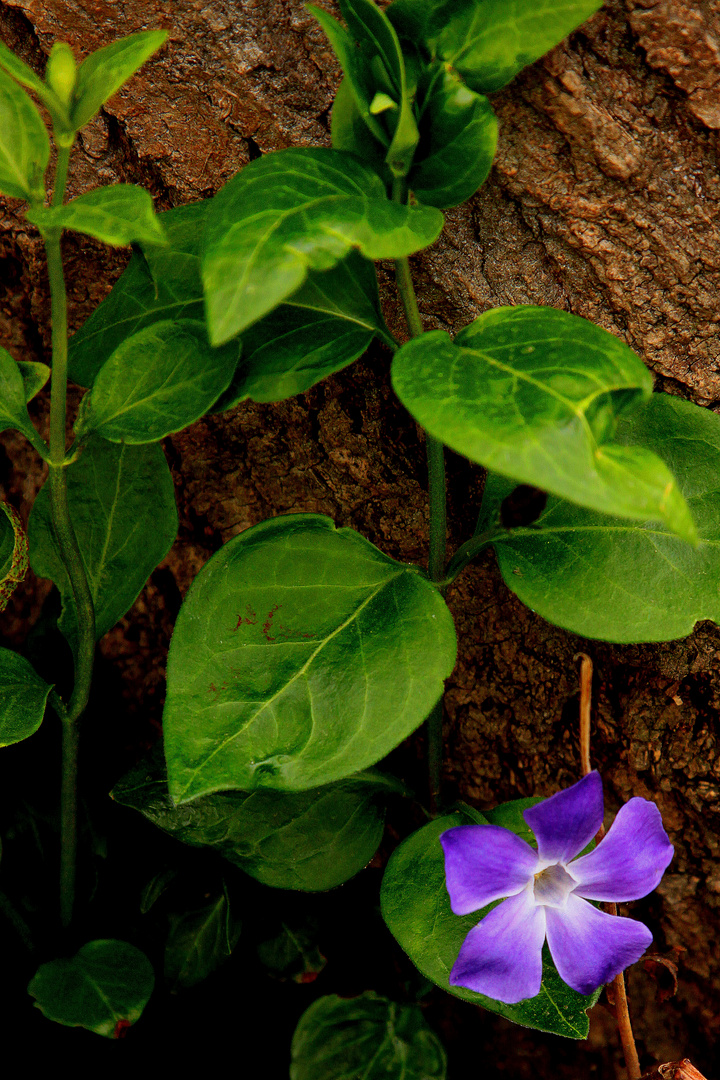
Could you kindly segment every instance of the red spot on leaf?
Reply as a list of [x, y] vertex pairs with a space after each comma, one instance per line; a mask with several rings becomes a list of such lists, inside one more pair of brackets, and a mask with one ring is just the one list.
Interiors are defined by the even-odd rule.
[[132, 1025], [131, 1021], [124, 1019], [117, 1020], [117, 1022], [113, 1032], [113, 1038], [117, 1039], [124, 1038], [126, 1035], [128, 1030]]
[[275, 603], [269, 612], [266, 620], [262, 627], [262, 632], [267, 642], [272, 643], [276, 641], [275, 637], [270, 635], [270, 631], [272, 626], [272, 622], [275, 614], [279, 609], [281, 605]]
[[245, 610], [245, 614], [238, 615], [237, 622], [234, 628], [235, 632], [243, 625], [256, 625], [258, 620], [257, 614], [250, 604], [247, 604]]

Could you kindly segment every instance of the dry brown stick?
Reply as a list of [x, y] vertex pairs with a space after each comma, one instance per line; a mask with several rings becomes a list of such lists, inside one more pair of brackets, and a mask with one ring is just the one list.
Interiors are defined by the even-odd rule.
[[[613, 981], [612, 986], [616, 1019], [629, 1080], [641, 1080], [641, 1071], [630, 1018], [623, 972], [621, 971]], [[581, 658], [580, 679], [580, 751], [582, 776], [587, 775], [591, 770], [590, 752], [591, 708], [591, 699], [593, 668], [592, 659], [584, 653], [578, 653], [574, 659]], [[617, 916], [617, 905], [608, 903], [605, 907], [609, 914]], [[598, 843], [606, 833], [602, 824], [596, 836]]]

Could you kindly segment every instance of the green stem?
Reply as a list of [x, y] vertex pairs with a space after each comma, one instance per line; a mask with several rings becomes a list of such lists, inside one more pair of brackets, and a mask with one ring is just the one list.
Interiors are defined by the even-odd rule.
[[[44, 236], [51, 296], [52, 363], [50, 419], [50, 458], [48, 479], [53, 529], [62, 561], [68, 575], [73, 595], [77, 628], [73, 692], [67, 705], [59, 711], [62, 726], [61, 839], [60, 902], [62, 925], [70, 925], [74, 903], [77, 838], [77, 810], [78, 722], [88, 703], [91, 683], [95, 641], [94, 607], [84, 564], [70, 516], [67, 496], [66, 447], [67, 339], [67, 302], [62, 262], [60, 230], [48, 230]], [[64, 197], [70, 151], [70, 147], [59, 147], [52, 205], [60, 205]]]
[[503, 537], [508, 535], [511, 530], [500, 527], [496, 527], [475, 535], [458, 548], [447, 566], [444, 578], [438, 584], [443, 588], [447, 588], [474, 558], [490, 545]]

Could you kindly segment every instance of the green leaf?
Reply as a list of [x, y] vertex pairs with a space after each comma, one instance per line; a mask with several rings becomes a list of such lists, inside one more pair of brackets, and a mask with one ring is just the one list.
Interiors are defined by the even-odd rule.
[[[0, 68], [12, 77], [17, 82], [31, 90], [43, 103], [49, 111], [54, 121], [67, 122], [67, 115], [65, 106], [58, 98], [54, 90], [50, 87], [23, 61], [12, 52], [4, 43], [0, 41]], [[44, 191], [39, 197], [44, 199]]]
[[[495, 546], [504, 580], [520, 599], [550, 622], [587, 637], [617, 642], [664, 641], [687, 636], [700, 619], [720, 620], [720, 418], [708, 410], [665, 394], [654, 394], [648, 403], [620, 422], [616, 438], [623, 443], [639, 443], [658, 454], [672, 470], [697, 524], [700, 545], [693, 549], [660, 526], [644, 522], [638, 524], [584, 510], [553, 497], [532, 529], [515, 530]], [[499, 477], [489, 476], [484, 496], [481, 529], [493, 522], [510, 485]]]
[[440, 1040], [425, 1022], [418, 1005], [400, 1005], [369, 991], [351, 1000], [332, 995], [319, 998], [301, 1016], [292, 1041], [290, 1080], [446, 1080], [446, 1056]]
[[198, 910], [173, 914], [170, 919], [170, 930], [166, 943], [164, 958], [164, 973], [173, 990], [195, 986], [216, 970], [231, 954], [240, 936], [241, 924], [232, 914], [227, 889]]
[[372, 167], [386, 184], [391, 184], [392, 176], [387, 167], [385, 160], [387, 146], [372, 132], [364, 121], [349, 79], [345, 77], [340, 83], [333, 103], [331, 119], [332, 148], [342, 151], [352, 153], [361, 158], [365, 164]]
[[375, 335], [391, 340], [381, 312], [374, 266], [356, 252], [352, 252], [331, 270], [312, 272], [298, 291], [263, 319], [249, 327], [242, 335], [243, 353], [230, 386], [215, 407], [217, 411], [231, 407], [247, 397], [260, 402], [279, 401], [305, 391], [325, 377], [344, 368], [364, 353]]
[[301, 985], [313, 982], [326, 965], [326, 958], [320, 951], [317, 942], [317, 924], [308, 921], [304, 924], [282, 922], [278, 933], [271, 938], [257, 943], [257, 954], [262, 964], [276, 977], [282, 980], [291, 979]]
[[157, 216], [167, 243], [161, 247], [147, 246], [143, 253], [134, 251], [126, 270], [107, 297], [69, 342], [69, 377], [81, 386], [92, 386], [98, 371], [121, 343], [146, 327], [165, 320], [204, 320], [204, 308], [200, 270], [200, 251], [205, 219], [210, 200], [171, 209]]
[[490, 310], [462, 330], [453, 342], [445, 331], [432, 331], [405, 344], [394, 357], [392, 369], [393, 385], [400, 399], [419, 423], [453, 450], [501, 474], [596, 510], [633, 519], [661, 521], [687, 541], [696, 542], [696, 531], [688, 508], [666, 464], [646, 447], [620, 445], [612, 440], [617, 417], [651, 395], [652, 378], [638, 357], [612, 334], [581, 318], [553, 308], [520, 306]]
[[41, 117], [35, 105], [22, 88], [0, 68], [0, 192], [8, 196], [32, 202], [42, 201], [45, 197], [43, 179], [48, 164], [50, 148], [48, 135]]
[[46, 365], [42, 363], [29, 361], [17, 361], [17, 365], [23, 380], [25, 399], [26, 403], [33, 399], [37, 394], [46, 384], [50, 376], [51, 369]]
[[[381, 911], [390, 931], [421, 973], [454, 996], [499, 1014], [520, 1025], [575, 1039], [586, 1039], [590, 1028], [586, 1011], [598, 1000], [599, 990], [589, 996], [580, 995], [561, 980], [545, 948], [543, 954], [543, 977], [540, 994], [515, 1005], [507, 1005], [465, 988], [449, 985], [449, 975], [465, 937], [489, 909], [462, 917], [453, 915], [446, 887], [443, 851], [438, 838], [444, 831], [458, 825], [477, 823], [474, 816], [456, 813], [434, 820], [414, 833], [395, 850], [386, 869], [381, 890]], [[511, 813], [500, 823], [510, 828], [515, 815]]]
[[0, 501], [0, 523], [0, 581], [1, 583], [12, 568], [15, 545], [15, 533], [11, 518], [6, 509], [7, 504]]
[[[472, 89], [483, 94], [495, 91], [509, 83], [522, 68], [534, 62], [556, 45], [601, 7], [603, 0], [434, 0], [432, 4], [420, 3], [420, 25], [424, 24], [425, 40], [432, 55], [455, 68]], [[398, 5], [405, 8], [405, 18], [410, 4]]]
[[155, 442], [188, 426], [205, 414], [228, 386], [234, 374], [239, 354], [239, 343], [231, 343], [220, 348], [213, 348], [208, 344], [204, 324], [193, 320], [166, 321], [149, 326], [122, 342], [100, 370], [89, 393], [83, 402], [74, 431], [81, 442], [92, 433], [110, 441], [137, 444]]
[[[15, 429], [22, 433], [41, 456], [45, 457], [47, 452], [46, 447], [32, 423], [26, 407], [26, 402], [29, 398], [24, 379], [24, 372], [9, 353], [0, 346], [0, 432], [9, 429]], [[45, 365], [32, 365], [39, 368]], [[28, 376], [34, 381], [34, 376]]]
[[442, 214], [433, 207], [403, 206], [388, 200], [381, 178], [351, 155], [329, 149], [298, 148], [280, 151], [254, 161], [232, 179], [212, 201], [206, 227], [203, 272], [210, 338], [215, 345], [229, 340], [291, 296], [304, 283], [310, 270], [329, 270], [356, 247], [370, 259], [395, 258], [410, 254], [435, 241], [443, 225]]
[[265, 790], [252, 792], [226, 791], [203, 796], [178, 809], [169, 797], [164, 766], [153, 753], [122, 778], [110, 794], [116, 802], [140, 811], [149, 821], [178, 840], [191, 845], [209, 847], [266, 886], [304, 891], [324, 891], [338, 886], [359, 872], [375, 854], [383, 835], [385, 793], [382, 775], [370, 769], [353, 777], [317, 789], [291, 794]]
[[[177, 516], [172, 479], [162, 449], [156, 445], [134, 447], [95, 440], [88, 445], [77, 461], [67, 467], [68, 501], [71, 516], [86, 569], [95, 608], [96, 634], [98, 639], [111, 628], [133, 604], [151, 572], [169, 551], [177, 531]], [[52, 527], [49, 495], [45, 485], [34, 503], [28, 526], [31, 565], [38, 576], [51, 579], [59, 589], [63, 604], [59, 626], [70, 642], [74, 643], [76, 630], [71, 586], [57, 548]]]
[[93, 237], [109, 245], [120, 246], [136, 243], [163, 244], [165, 237], [154, 210], [152, 199], [148, 192], [132, 184], [119, 184], [97, 188], [63, 205], [46, 207], [35, 207], [26, 213], [26, 217], [44, 232], [53, 229], [70, 229]]
[[268, 787], [280, 790], [304, 790], [338, 780], [375, 763], [419, 726], [438, 699], [455, 660], [456, 642], [451, 616], [439, 593], [416, 568], [391, 560], [352, 529], [336, 529], [328, 517], [300, 513], [263, 522], [229, 541], [198, 573], [179, 614], [168, 657], [168, 689], [164, 715], [165, 748], [171, 797], [179, 804], [218, 790]]
[[470, 90], [455, 73], [439, 63], [435, 63], [424, 71], [419, 87], [421, 141], [416, 152], [413, 166], [407, 183], [419, 201], [442, 209], [457, 205], [471, 198], [489, 174], [496, 150], [498, 123], [488, 99]]
[[7, 503], [0, 500], [0, 612], [4, 611], [13, 592], [24, 578], [28, 569], [28, 542], [21, 518], [15, 509]]
[[124, 37], [94, 52], [85, 59], [78, 70], [71, 114], [71, 124], [76, 131], [82, 128], [117, 91], [163, 44], [168, 36], [166, 31], [145, 31]]
[[52, 687], [41, 678], [28, 661], [13, 651], [0, 648], [0, 746], [5, 746], [19, 742], [29, 737], [39, 728], [43, 720], [47, 699]]
[[85, 944], [72, 959], [59, 959], [41, 965], [27, 990], [36, 1000], [35, 1004], [48, 1019], [67, 1026], [78, 1026], [110, 1038], [119, 1038], [141, 1015], [152, 993], [154, 982], [153, 968], [145, 955], [135, 947], [120, 940], [97, 940]]

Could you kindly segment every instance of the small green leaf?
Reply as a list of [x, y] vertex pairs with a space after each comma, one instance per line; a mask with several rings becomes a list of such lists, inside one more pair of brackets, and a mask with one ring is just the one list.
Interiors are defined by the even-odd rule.
[[38, 111], [28, 94], [0, 68], [0, 192], [8, 196], [32, 202], [42, 201], [45, 197], [43, 179], [49, 160], [50, 146], [46, 128]]
[[[594, 513], [553, 497], [532, 528], [513, 531], [495, 547], [504, 581], [522, 601], [550, 622], [582, 635], [620, 643], [671, 640], [689, 635], [698, 620], [720, 621], [720, 418], [712, 412], [666, 394], [654, 394], [648, 403], [619, 423], [616, 437], [620, 443], [638, 443], [659, 455], [672, 470], [697, 524], [700, 544], [694, 549], [659, 526], [646, 521], [638, 523]], [[512, 485], [497, 476], [489, 476], [484, 494], [481, 529], [491, 525]]]
[[241, 924], [232, 914], [229, 897], [225, 888], [222, 893], [212, 899], [210, 903], [197, 910], [173, 914], [170, 918], [170, 930], [166, 943], [164, 958], [164, 974], [172, 989], [187, 988], [197, 985], [215, 971], [231, 954], [240, 936]]
[[521, 306], [487, 311], [452, 339], [443, 331], [435, 331], [409, 341], [395, 355], [392, 368], [393, 385], [400, 399], [419, 423], [453, 450], [501, 474], [597, 510], [633, 519], [661, 521], [690, 543], [697, 540], [690, 512], [666, 463], [644, 446], [622, 446], [612, 441], [617, 417], [650, 396], [653, 379], [638, 357], [612, 334], [577, 316], [548, 307]]
[[0, 500], [0, 613], [6, 608], [10, 597], [25, 576], [29, 567], [28, 552], [28, 542], [21, 518], [13, 506]]
[[[97, 439], [87, 446], [77, 461], [67, 467], [68, 499], [71, 516], [86, 569], [95, 608], [96, 634], [98, 639], [109, 630], [133, 604], [149, 575], [170, 549], [177, 531], [177, 516], [172, 479], [162, 449], [156, 445], [137, 447], [113, 444]], [[71, 586], [57, 548], [51, 521], [50, 502], [46, 485], [40, 492], [34, 504], [28, 525], [31, 565], [38, 576], [51, 579], [59, 588], [63, 604], [59, 626], [72, 645], [76, 633]]]
[[17, 366], [23, 379], [25, 398], [26, 403], [33, 399], [37, 394], [46, 384], [50, 376], [51, 369], [46, 365], [42, 363], [29, 361], [17, 361]]
[[12, 77], [17, 82], [30, 89], [40, 97], [48, 93], [48, 89], [43, 81], [24, 61], [14, 54], [4, 42], [0, 41], [0, 68]]
[[85, 944], [72, 959], [59, 959], [41, 965], [27, 990], [36, 1000], [35, 1004], [48, 1019], [67, 1026], [82, 1027], [109, 1038], [119, 1038], [141, 1015], [152, 993], [155, 976], [150, 962], [140, 950], [126, 942], [115, 940], [97, 940]]
[[[41, 456], [45, 457], [47, 452], [46, 447], [32, 423], [27, 410], [26, 403], [29, 399], [24, 376], [27, 374], [4, 348], [0, 347], [0, 432], [9, 429], [15, 429], [22, 433]], [[32, 382], [36, 382], [36, 376], [28, 375]], [[39, 369], [45, 365], [32, 365]]]
[[380, 308], [375, 269], [371, 263], [356, 252], [352, 252], [330, 271], [311, 273], [303, 286], [284, 303], [242, 334], [243, 353], [230, 386], [214, 408], [219, 412], [246, 398], [261, 402], [279, 401], [305, 391], [320, 380], [345, 367], [363, 354], [376, 334], [390, 340]]
[[[421, 973], [454, 996], [499, 1014], [520, 1025], [575, 1039], [587, 1039], [589, 1028], [587, 1011], [599, 998], [599, 990], [589, 996], [580, 995], [561, 980], [545, 948], [543, 955], [543, 977], [540, 994], [515, 1005], [507, 1005], [465, 988], [449, 985], [449, 975], [466, 936], [488, 909], [462, 917], [452, 913], [446, 887], [444, 859], [439, 837], [446, 830], [458, 825], [477, 823], [476, 816], [455, 813], [432, 821], [414, 833], [395, 850], [386, 869], [381, 890], [381, 911], [389, 929]], [[513, 829], [514, 813], [509, 813], [504, 820], [494, 822]]]
[[161, 247], [147, 246], [143, 253], [134, 252], [127, 268], [107, 298], [102, 302], [69, 343], [69, 377], [81, 386], [92, 386], [98, 371], [121, 343], [146, 327], [165, 320], [204, 320], [204, 309], [200, 271], [200, 251], [203, 228], [210, 200], [171, 209], [157, 216], [167, 243]]
[[307, 922], [303, 924], [282, 922], [278, 933], [272, 937], [257, 944], [257, 954], [262, 964], [277, 978], [282, 980], [291, 979], [301, 985], [313, 982], [326, 965], [326, 959], [320, 951], [317, 942], [317, 925], [313, 922]]
[[420, 202], [440, 208], [455, 206], [471, 198], [487, 177], [493, 162], [497, 143], [498, 123], [488, 99], [470, 90], [455, 73], [436, 62], [426, 69], [418, 87], [421, 139], [408, 180], [409, 187]]
[[26, 213], [27, 218], [45, 232], [51, 229], [70, 229], [93, 237], [109, 245], [121, 246], [133, 243], [163, 244], [165, 240], [164, 233], [154, 210], [151, 196], [142, 188], [129, 184], [120, 184], [95, 189], [63, 205], [47, 207], [36, 207]]
[[325, 891], [341, 884], [359, 872], [373, 858], [383, 836], [386, 793], [383, 776], [372, 769], [324, 787], [298, 793], [225, 791], [203, 796], [182, 807], [176, 807], [169, 796], [164, 765], [153, 752], [118, 782], [111, 794], [114, 801], [139, 811], [152, 823], [180, 841], [195, 846], [209, 847], [262, 883], [271, 887], [304, 891]]
[[75, 429], [77, 438], [83, 442], [91, 433], [111, 441], [136, 445], [157, 441], [188, 426], [207, 412], [229, 384], [237, 364], [240, 348], [236, 342], [220, 348], [213, 348], [208, 344], [204, 324], [193, 320], [168, 321], [152, 324], [124, 341], [104, 364], [83, 404]]
[[441, 1042], [425, 1021], [418, 1005], [400, 1005], [369, 991], [351, 1000], [333, 995], [322, 997], [313, 1003], [301, 1017], [292, 1040], [290, 1080], [446, 1080], [446, 1056]]
[[370, 259], [395, 258], [410, 254], [434, 242], [443, 225], [442, 214], [433, 207], [403, 206], [388, 200], [381, 178], [351, 155], [328, 149], [297, 148], [271, 153], [251, 163], [228, 183], [212, 201], [206, 227], [203, 272], [210, 338], [215, 345], [226, 342], [290, 297], [304, 283], [310, 270], [329, 270], [356, 247]]
[[29, 737], [39, 728], [43, 720], [47, 699], [52, 687], [41, 678], [28, 661], [13, 651], [0, 648], [0, 746], [5, 746], [19, 742]]
[[81, 129], [117, 91], [163, 44], [168, 36], [166, 31], [145, 31], [124, 37], [94, 52], [85, 59], [78, 70], [70, 120], [75, 131]]
[[169, 652], [164, 727], [170, 793], [178, 804], [215, 791], [264, 787], [288, 791], [304, 790], [344, 778], [378, 761], [421, 724], [438, 699], [455, 660], [456, 642], [451, 616], [439, 593], [416, 568], [391, 560], [352, 529], [336, 529], [328, 517], [300, 513], [263, 522], [229, 541], [199, 572], [180, 611]]
[[331, 119], [331, 129], [332, 145], [334, 149], [355, 154], [369, 166], [389, 185], [393, 179], [385, 161], [387, 146], [374, 135], [364, 121], [348, 78], [346, 77], [340, 83], [333, 103]]
[[521, 69], [538, 59], [560, 42], [602, 6], [602, 0], [434, 0], [433, 4], [420, 3], [421, 17], [425, 24], [425, 40], [432, 55], [455, 68], [472, 89], [483, 94], [498, 90], [512, 80]]

